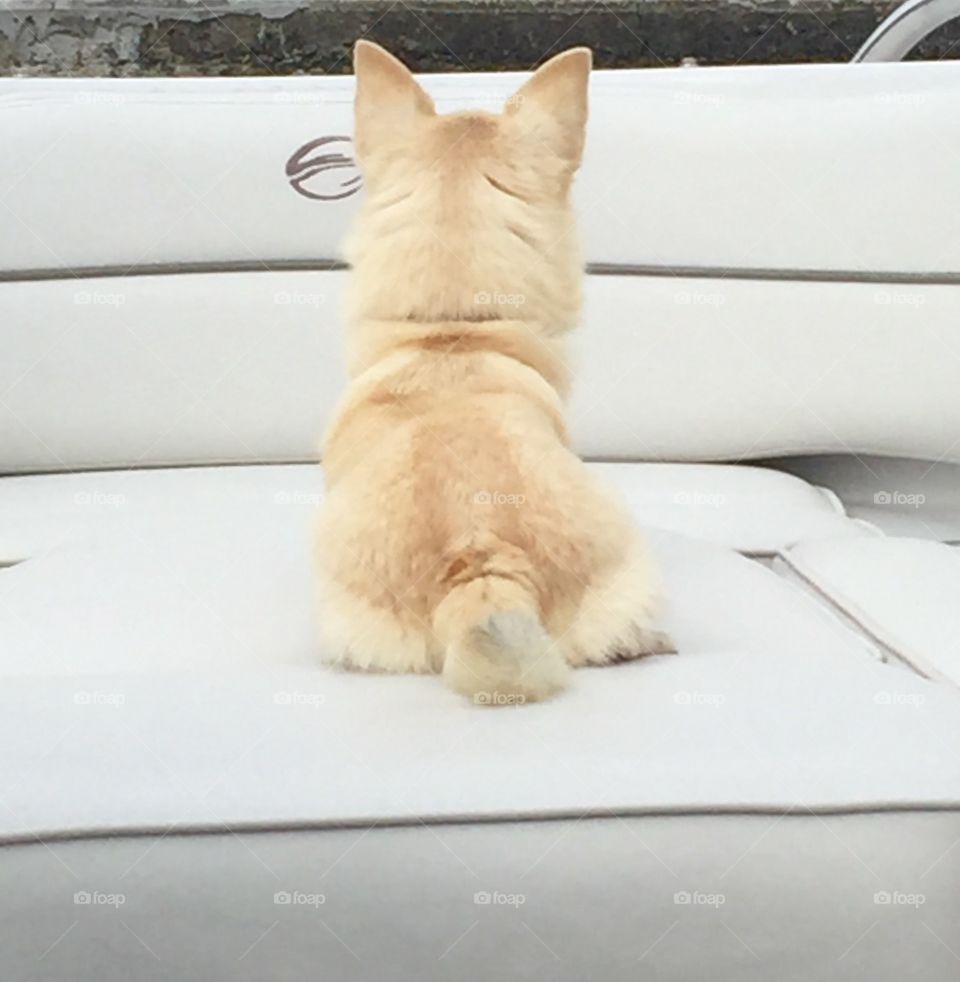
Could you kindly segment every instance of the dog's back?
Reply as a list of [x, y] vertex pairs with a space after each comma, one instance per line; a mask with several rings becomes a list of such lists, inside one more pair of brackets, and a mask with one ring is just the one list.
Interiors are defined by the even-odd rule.
[[603, 651], [635, 645], [650, 604], [650, 571], [626, 519], [569, 448], [561, 410], [568, 379], [562, 340], [579, 313], [581, 269], [568, 192], [583, 148], [589, 52], [578, 48], [549, 62], [516, 95], [502, 116], [472, 112], [438, 117], [430, 100], [401, 64], [377, 47], [363, 43], [357, 47], [357, 149], [368, 197], [348, 248], [353, 270], [349, 312], [351, 385], [327, 437], [325, 459], [329, 493], [319, 529], [318, 562], [325, 599], [324, 624], [332, 658], [349, 665], [398, 671], [442, 671], [455, 688], [488, 703], [542, 698], [563, 685], [569, 663], [592, 660], [583, 626], [595, 634], [603, 619], [585, 599], [589, 590], [602, 593], [627, 564], [635, 571], [630, 625], [614, 610]]

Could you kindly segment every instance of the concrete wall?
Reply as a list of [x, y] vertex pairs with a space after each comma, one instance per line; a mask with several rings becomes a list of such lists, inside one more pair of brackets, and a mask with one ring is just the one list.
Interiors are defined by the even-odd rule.
[[[230, 75], [346, 72], [353, 40], [363, 35], [387, 44], [418, 70], [529, 68], [547, 54], [573, 44], [590, 44], [601, 67], [673, 65], [688, 57], [714, 64], [847, 60], [894, 4], [872, 0], [604, 0], [407, 0], [403, 4], [385, 0], [167, 0], [161, 3], [111, 0], [0, 0], [0, 74], [63, 75]], [[920, 50], [924, 57], [960, 56], [960, 22], [938, 31]]]

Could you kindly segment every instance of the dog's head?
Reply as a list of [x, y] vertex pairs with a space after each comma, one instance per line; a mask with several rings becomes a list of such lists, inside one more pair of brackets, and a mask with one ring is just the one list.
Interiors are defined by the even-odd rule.
[[502, 114], [472, 111], [442, 115], [405, 66], [379, 46], [362, 40], [355, 47], [355, 149], [364, 178], [365, 201], [346, 250], [354, 269], [349, 310], [355, 319], [434, 321], [522, 320], [551, 335], [573, 327], [580, 307], [581, 260], [568, 194], [583, 151], [591, 54], [587, 48], [573, 48], [549, 60], [508, 100]]

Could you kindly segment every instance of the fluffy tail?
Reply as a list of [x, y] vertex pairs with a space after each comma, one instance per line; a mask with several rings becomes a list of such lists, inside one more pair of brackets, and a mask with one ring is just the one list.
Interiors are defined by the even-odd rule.
[[569, 668], [562, 653], [541, 624], [535, 599], [525, 587], [504, 576], [482, 575], [467, 582], [454, 586], [438, 606], [433, 617], [434, 628], [446, 647], [443, 677], [454, 690], [473, 699], [479, 705], [513, 705], [545, 699], [562, 689], [566, 684]]

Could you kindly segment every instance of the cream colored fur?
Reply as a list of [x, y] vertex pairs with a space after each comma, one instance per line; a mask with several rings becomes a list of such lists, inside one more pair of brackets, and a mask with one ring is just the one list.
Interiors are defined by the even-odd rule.
[[590, 50], [572, 49], [547, 62], [511, 99], [501, 116], [477, 111], [438, 116], [432, 101], [402, 64], [378, 46], [361, 40], [355, 48], [357, 157], [365, 179], [365, 201], [347, 248], [353, 269], [348, 304], [350, 385], [327, 435], [324, 458], [329, 493], [319, 520], [316, 547], [326, 654], [343, 666], [394, 672], [442, 672], [450, 686], [483, 704], [496, 705], [543, 699], [565, 686], [570, 666], [607, 662], [669, 649], [669, 640], [653, 626], [657, 602], [656, 578], [641, 539], [622, 509], [570, 449], [562, 412], [569, 381], [563, 339], [577, 322], [581, 300], [581, 261], [568, 193], [584, 147]]

